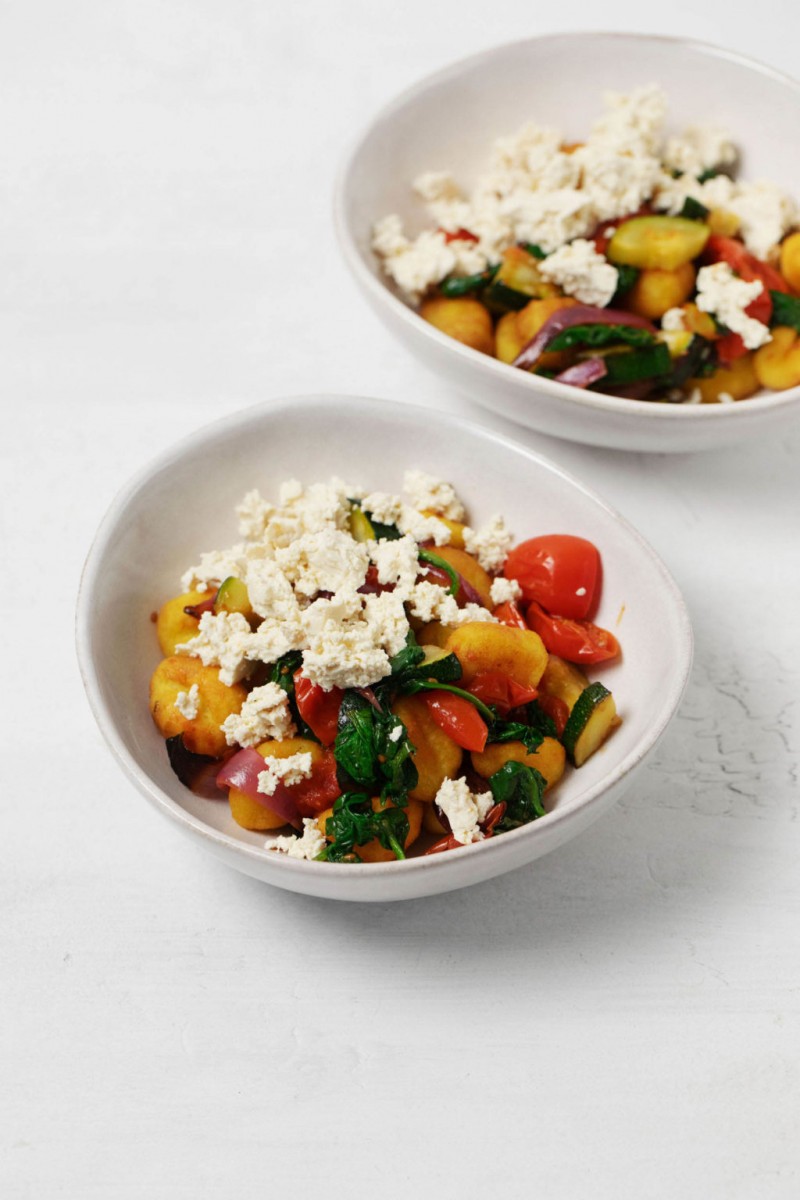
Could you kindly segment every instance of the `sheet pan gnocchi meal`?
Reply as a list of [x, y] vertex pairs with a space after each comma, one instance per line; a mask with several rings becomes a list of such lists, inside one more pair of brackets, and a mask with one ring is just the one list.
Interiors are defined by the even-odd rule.
[[567, 765], [579, 769], [621, 722], [610, 690], [586, 672], [620, 654], [616, 636], [592, 623], [603, 576], [599, 551], [590, 541], [570, 533], [540, 534], [516, 545], [501, 515], [473, 529], [453, 486], [416, 469], [405, 473], [404, 496], [372, 492], [336, 480], [304, 486], [294, 480], [284, 483], [274, 504], [252, 490], [237, 508], [240, 541], [226, 550], [206, 552], [183, 576], [181, 592], [152, 614], [163, 656], [150, 683], [150, 709], [177, 776], [211, 804], [227, 798], [233, 819], [247, 830], [269, 832], [268, 847], [293, 858], [369, 864], [458, 849], [542, 818]]
[[425, 320], [458, 341], [523, 370], [578, 387], [634, 399], [694, 404], [739, 401], [764, 389], [783, 390], [800, 384], [800, 209], [774, 182], [736, 180], [737, 149], [728, 132], [715, 127], [691, 126], [680, 136], [665, 135], [666, 95], [651, 84], [627, 94], [607, 93], [604, 110], [584, 142], [567, 142], [559, 131], [532, 123], [494, 143], [486, 170], [468, 196], [448, 171], [428, 171], [413, 182], [414, 192], [426, 207], [431, 226], [411, 239], [398, 215], [387, 215], [374, 226], [373, 247], [386, 274]]

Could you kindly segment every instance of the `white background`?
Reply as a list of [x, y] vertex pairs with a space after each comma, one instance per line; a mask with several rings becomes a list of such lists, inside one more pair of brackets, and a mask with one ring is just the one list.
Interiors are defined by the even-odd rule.
[[445, 61], [518, 36], [582, 27], [652, 30], [717, 41], [797, 74], [798, 21], [793, 0], [727, 5], [559, 4], [352, 0], [300, 3], [4, 2], [0, 6], [0, 390], [3, 405], [4, 727], [0, 1195], [16, 1198], [333, 1196], [542, 1197], [546, 1200], [757, 1200], [800, 1195], [800, 988], [797, 751], [800, 432], [703, 457], [643, 456], [594, 450], [511, 430], [592, 484], [644, 532], [672, 569], [690, 605], [697, 639], [696, 671], [683, 708], [639, 788], [583, 838], [518, 873], [449, 897], [383, 907], [331, 905], [280, 892], [236, 874], [183, 843], [137, 796], [107, 754], [82, 695], [72, 644], [73, 609], [82, 558], [117, 485], [167, 443], [215, 417], [273, 395], [334, 390], [408, 399], [492, 419], [445, 390], [389, 340], [351, 287], [332, 239], [331, 179], [348, 142], [378, 104]]

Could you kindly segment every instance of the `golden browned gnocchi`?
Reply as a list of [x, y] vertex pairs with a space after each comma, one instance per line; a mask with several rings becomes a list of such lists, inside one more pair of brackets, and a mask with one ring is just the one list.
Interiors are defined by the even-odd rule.
[[[583, 617], [596, 601], [599, 556], [592, 544], [566, 534], [535, 538], [512, 548], [512, 535], [499, 515], [474, 528], [453, 485], [417, 470], [405, 473], [405, 498], [336, 481], [329, 486], [286, 483], [276, 504], [250, 491], [238, 510], [246, 538], [228, 551], [210, 551], [185, 577], [205, 580], [218, 564], [220, 579], [164, 602], [156, 619], [158, 643], [168, 653], [152, 672], [150, 710], [177, 776], [200, 795], [227, 794], [231, 826], [267, 836], [268, 848], [295, 859], [374, 865], [482, 842], [547, 815], [553, 804], [543, 799], [563, 776], [568, 758], [577, 767], [599, 748], [619, 722], [609, 691], [554, 655], [564, 636], [601, 661], [618, 652], [614, 637], [586, 621], [559, 618], [562, 601], [540, 594], [531, 572], [540, 557], [558, 574], [566, 560]], [[535, 302], [555, 311], [572, 303], [546, 292]]]

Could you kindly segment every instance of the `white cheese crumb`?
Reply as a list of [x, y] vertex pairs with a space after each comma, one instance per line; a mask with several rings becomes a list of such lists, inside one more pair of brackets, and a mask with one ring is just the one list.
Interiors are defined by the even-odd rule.
[[240, 543], [226, 550], [205, 552], [201, 556], [200, 562], [182, 575], [181, 586], [184, 592], [195, 590], [207, 590], [218, 587], [229, 576], [243, 577], [247, 558], [245, 546]]
[[618, 271], [596, 249], [593, 242], [580, 238], [560, 248], [541, 262], [539, 269], [544, 277], [559, 285], [566, 294], [574, 297], [585, 304], [600, 307], [607, 307], [618, 286]]
[[697, 386], [691, 390], [684, 403], [694, 405], [703, 403], [702, 391]]
[[697, 176], [707, 169], [733, 165], [737, 157], [736, 149], [727, 130], [714, 126], [688, 126], [681, 136], [672, 136], [666, 139], [662, 160], [666, 168]]
[[177, 653], [200, 658], [205, 666], [218, 666], [221, 683], [232, 686], [252, 671], [252, 663], [247, 659], [252, 635], [249, 624], [243, 614], [223, 612], [216, 614], [205, 611], [200, 618], [197, 636], [175, 647]]
[[401, 533], [408, 534], [419, 542], [431, 540], [437, 545], [447, 545], [451, 539], [451, 531], [444, 522], [435, 517], [425, 517], [412, 506], [407, 504], [398, 496], [381, 492], [372, 492], [362, 499], [362, 508], [378, 522], [382, 524], [395, 525]]
[[450, 172], [430, 171], [417, 176], [413, 184], [414, 191], [424, 200], [430, 203], [441, 201], [457, 201], [463, 198], [461, 192]]
[[270, 519], [275, 513], [275, 506], [263, 498], [257, 489], [247, 493], [235, 510], [239, 523], [239, 531], [241, 536], [248, 540], [257, 540], [261, 538]]
[[686, 330], [685, 317], [685, 310], [679, 306], [666, 310], [661, 319], [661, 329], [668, 332], [681, 332]]
[[508, 579], [502, 576], [499, 576], [492, 580], [491, 589], [491, 598], [492, 602], [495, 606], [508, 602], [514, 602], [522, 596], [522, 590], [516, 579]]
[[460, 609], [454, 596], [450, 595], [446, 589], [436, 584], [422, 581], [416, 585], [408, 600], [411, 614], [424, 623], [437, 621], [446, 626], [453, 627], [476, 621], [496, 622], [496, 618], [488, 610], [477, 604], [471, 602]]
[[764, 285], [760, 280], [746, 281], [738, 278], [727, 263], [720, 262], [701, 268], [697, 277], [697, 307], [703, 311], [713, 313], [730, 331], [740, 334], [747, 349], [754, 349], [771, 341], [771, 332], [765, 324], [747, 315], [745, 308], [764, 291]]
[[364, 597], [354, 594], [347, 597], [343, 596], [316, 600], [302, 613], [302, 624], [305, 637], [303, 660], [304, 675], [327, 691], [335, 687], [347, 688], [370, 686], [391, 672], [389, 657], [378, 640], [384, 629], [364, 619]]
[[506, 526], [502, 515], [496, 514], [476, 531], [466, 526], [463, 532], [464, 543], [467, 551], [476, 557], [483, 568], [488, 571], [498, 571], [505, 561], [513, 541], [513, 536]]
[[731, 404], [735, 403], [735, 398], [729, 393], [724, 391], [719, 393], [717, 399], [719, 403], [726, 404]]
[[414, 242], [410, 242], [402, 233], [402, 225], [398, 217], [394, 214], [377, 223], [374, 229], [372, 247], [383, 259], [384, 268], [411, 301], [416, 303], [432, 285], [437, 284], [455, 269], [457, 262], [456, 254], [446, 240], [444, 234], [438, 231], [426, 231], [420, 234]]
[[321, 591], [337, 593], [354, 591], [363, 585], [369, 563], [369, 555], [365, 544], [356, 542], [350, 534], [333, 528], [326, 528], [319, 532], [307, 533], [285, 548], [276, 550], [276, 561], [299, 595], [311, 598]]
[[421, 511], [429, 510], [436, 514], [455, 521], [463, 521], [465, 514], [464, 507], [451, 484], [420, 470], [407, 470], [404, 475], [403, 490], [409, 497], [414, 508]]
[[378, 582], [384, 585], [394, 585], [398, 593], [405, 597], [412, 591], [420, 571], [419, 558], [419, 548], [414, 538], [409, 535], [405, 535], [398, 539], [387, 539], [367, 543], [370, 558], [377, 570]]
[[392, 742], [398, 742], [402, 738], [404, 731], [403, 727], [400, 724], [391, 729], [388, 735], [388, 739]]
[[254, 612], [265, 619], [269, 618], [286, 622], [295, 622], [299, 621], [300, 609], [291, 584], [275, 560], [269, 557], [248, 562], [246, 569], [245, 580], [250, 604]]
[[483, 839], [484, 835], [479, 826], [495, 803], [491, 792], [475, 794], [471, 792], [464, 778], [452, 779], [447, 777], [441, 785], [435, 797], [435, 802], [448, 819], [454, 839], [463, 844], [469, 844]]
[[273, 796], [278, 785], [282, 781], [287, 787], [299, 783], [304, 779], [309, 778], [312, 772], [312, 757], [310, 752], [301, 752], [284, 758], [271, 757], [265, 759], [265, 770], [259, 773], [258, 778], [257, 790], [265, 795]]
[[265, 740], [282, 740], [295, 736], [296, 728], [293, 722], [286, 692], [277, 683], [268, 683], [250, 692], [240, 712], [227, 717], [221, 727], [229, 745], [237, 744], [243, 747], [254, 746]]
[[188, 691], [180, 691], [176, 697], [175, 702], [175, 706], [181, 714], [188, 720], [194, 720], [198, 715], [200, 703], [199, 686], [195, 683], [191, 685]]
[[319, 829], [316, 820], [312, 818], [303, 818], [303, 836], [292, 835], [269, 838], [265, 841], [265, 847], [287, 855], [288, 857], [310, 861], [318, 857], [326, 845], [326, 839]]
[[667, 106], [666, 93], [656, 84], [652, 83], [637, 88], [629, 93], [606, 91], [603, 96], [607, 111], [594, 123], [589, 141], [593, 143], [607, 145], [634, 155], [657, 154], [660, 149]]
[[402, 596], [394, 592], [372, 593], [364, 597], [364, 617], [376, 645], [383, 649], [390, 658], [396, 655], [404, 648], [410, 628], [405, 612]]

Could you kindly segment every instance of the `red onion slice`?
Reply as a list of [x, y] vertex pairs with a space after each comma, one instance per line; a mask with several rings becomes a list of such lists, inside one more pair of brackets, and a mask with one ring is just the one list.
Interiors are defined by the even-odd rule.
[[603, 378], [607, 373], [607, 368], [603, 357], [592, 357], [575, 364], [556, 376], [556, 381], [580, 388], [585, 388]]
[[532, 340], [527, 343], [513, 362], [513, 366], [525, 369], [533, 367], [549, 343], [561, 332], [575, 325], [590, 324], [621, 325], [646, 329], [655, 334], [655, 327], [650, 321], [631, 313], [618, 310], [579, 305], [558, 310], [544, 324]]
[[279, 782], [273, 795], [268, 796], [258, 790], [258, 775], [267, 769], [264, 758], [255, 749], [246, 748], [233, 755], [216, 775], [217, 787], [233, 787], [243, 792], [251, 799], [281, 816], [289, 823], [299, 828], [302, 824], [296, 803], [288, 788]]

